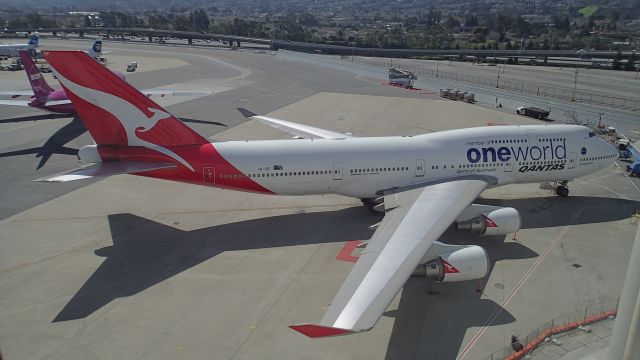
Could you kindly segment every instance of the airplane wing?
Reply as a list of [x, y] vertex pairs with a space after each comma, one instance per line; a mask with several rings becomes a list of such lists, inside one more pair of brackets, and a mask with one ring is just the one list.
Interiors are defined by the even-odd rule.
[[33, 96], [34, 94], [32, 90], [13, 90], [11, 91], [0, 91], [0, 96], [10, 96], [14, 97], [21, 96]]
[[19, 106], [23, 106], [28, 107], [30, 102], [31, 101], [23, 100], [0, 100], [0, 105]]
[[167, 168], [175, 168], [176, 164], [165, 163], [135, 162], [133, 161], [120, 161], [116, 162], [111, 162], [97, 163], [67, 171], [56, 175], [41, 178], [33, 181], [40, 182], [66, 182], [76, 180], [81, 180], [96, 177], [124, 174], [136, 173]]
[[293, 329], [309, 337], [321, 337], [341, 335], [369, 330], [373, 327], [432, 245], [452, 223], [461, 212], [470, 205], [489, 184], [485, 181], [473, 179], [461, 179], [417, 188], [385, 196], [385, 207], [389, 204], [393, 209], [387, 211], [384, 218], [335, 297], [319, 324], [300, 324], [289, 326]]
[[313, 138], [336, 139], [341, 139], [354, 137], [351, 134], [335, 132], [333, 131], [300, 124], [292, 122], [269, 117], [258, 115], [244, 108], [238, 108], [238, 109], [242, 115], [248, 118], [253, 119], [273, 127], [301, 138], [305, 138], [309, 139]]
[[208, 90], [204, 90], [200, 91], [196, 90], [182, 90], [160, 89], [145, 89], [140, 91], [147, 96], [155, 95], [159, 95], [186, 96], [202, 96], [211, 95], [212, 91]]

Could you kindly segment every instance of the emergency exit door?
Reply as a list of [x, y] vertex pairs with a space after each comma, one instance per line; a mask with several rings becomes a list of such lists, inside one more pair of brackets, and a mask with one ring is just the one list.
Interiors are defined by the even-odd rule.
[[416, 161], [415, 176], [418, 177], [423, 177], [425, 174], [425, 160], [423, 159], [417, 159]]

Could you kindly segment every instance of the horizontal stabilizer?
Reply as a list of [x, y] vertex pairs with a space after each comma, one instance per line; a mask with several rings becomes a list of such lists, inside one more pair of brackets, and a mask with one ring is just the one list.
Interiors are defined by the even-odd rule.
[[160, 89], [146, 89], [140, 91], [147, 96], [154, 95], [160, 95], [165, 96], [163, 95], [180, 96], [202, 96], [211, 95], [213, 92], [210, 90], [182, 90]]
[[30, 102], [31, 101], [13, 100], [0, 100], [0, 105], [17, 106], [21, 106], [28, 107]]
[[49, 101], [45, 103], [46, 106], [65, 105], [70, 105], [73, 103], [69, 100], [67, 99], [65, 100], [59, 100]]
[[172, 168], [176, 168], [175, 164], [168, 163], [150, 162], [119, 161], [117, 162], [111, 162], [97, 163], [87, 166], [75, 169], [55, 175], [34, 180], [40, 182], [63, 182], [86, 179], [94, 177], [99, 177], [122, 174], [138, 173], [143, 172], [161, 169]]
[[33, 96], [34, 94], [32, 90], [19, 90], [13, 91], [9, 90], [11, 91], [0, 91], [0, 95], [3, 96], [10, 96], [14, 97], [23, 96]]
[[290, 328], [299, 332], [308, 337], [312, 338], [327, 337], [352, 334], [360, 330], [354, 330], [323, 326], [319, 325], [311, 324], [298, 324], [289, 326]]

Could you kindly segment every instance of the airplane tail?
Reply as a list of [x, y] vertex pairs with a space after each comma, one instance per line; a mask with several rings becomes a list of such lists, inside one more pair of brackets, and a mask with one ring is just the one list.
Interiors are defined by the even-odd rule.
[[20, 50], [19, 53], [23, 65], [29, 81], [35, 96], [35, 98], [43, 98], [55, 90], [48, 85], [48, 84], [40, 71], [26, 50]]
[[30, 37], [30, 38], [28, 42], [29, 47], [30, 46], [37, 47], [39, 44], [39, 39], [38, 35], [34, 34]]
[[203, 144], [208, 143], [208, 141], [114, 73], [81, 51], [44, 51], [43, 55], [52, 67], [55, 74], [69, 96], [79, 116], [98, 145], [142, 146], [162, 152], [169, 155], [164, 147]]
[[95, 40], [93, 44], [88, 51], [97, 55], [100, 55], [102, 52], [102, 40], [103, 39], [99, 38]]

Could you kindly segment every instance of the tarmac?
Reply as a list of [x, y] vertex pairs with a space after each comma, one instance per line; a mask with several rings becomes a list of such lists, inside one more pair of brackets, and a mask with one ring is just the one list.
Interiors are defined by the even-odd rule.
[[[560, 198], [540, 184], [511, 185], [485, 191], [477, 202], [517, 207], [523, 217], [523, 227], [516, 235], [485, 237], [461, 235], [451, 230], [443, 234], [442, 242], [483, 245], [491, 257], [491, 274], [481, 281], [432, 285], [412, 277], [371, 332], [313, 341], [287, 328], [294, 323], [319, 321], [354, 263], [335, 259], [347, 241], [368, 239], [372, 234], [368, 226], [380, 221], [355, 199], [335, 195], [284, 197], [235, 192], [125, 175], [95, 181], [60, 184], [35, 183], [30, 180], [79, 165], [75, 157], [54, 152], [38, 171], [39, 158], [22, 150], [41, 146], [69, 124], [69, 119], [40, 119], [35, 109], [3, 110], [0, 116], [0, 198], [0, 350], [5, 359], [372, 359], [481, 359], [510, 343], [511, 334], [524, 335], [548, 320], [583, 305], [618, 298], [638, 220], [631, 215], [640, 207], [638, 184], [616, 165], [570, 183], [571, 197]], [[538, 121], [495, 110], [485, 104], [474, 105], [438, 99], [435, 95], [389, 87], [372, 78], [252, 50], [196, 49], [105, 43], [113, 69], [129, 61], [137, 61], [142, 71], [126, 76], [137, 87], [179, 86], [184, 89], [208, 86], [224, 89], [211, 96], [177, 99], [159, 98], [159, 102], [197, 131], [216, 140], [290, 138], [288, 134], [245, 119], [235, 109], [241, 106], [258, 113], [362, 136], [414, 134], [447, 129], [494, 124], [532, 124]], [[91, 142], [91, 138], [78, 127], [55, 142], [74, 149]], [[84, 49], [91, 42], [47, 40], [46, 46]], [[1, 72], [1, 89], [18, 82], [22, 74]]]

